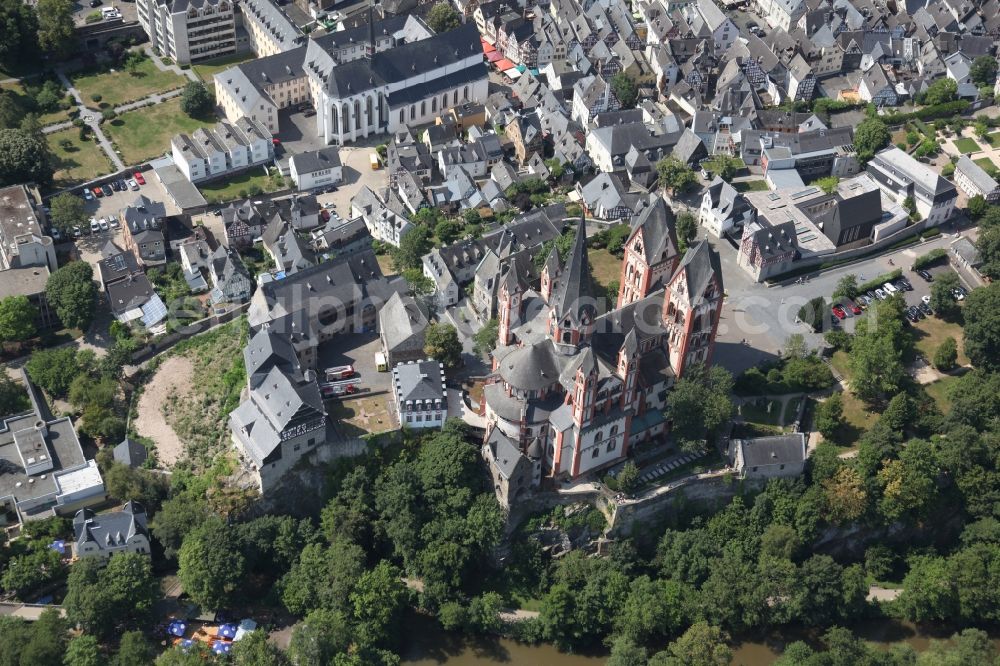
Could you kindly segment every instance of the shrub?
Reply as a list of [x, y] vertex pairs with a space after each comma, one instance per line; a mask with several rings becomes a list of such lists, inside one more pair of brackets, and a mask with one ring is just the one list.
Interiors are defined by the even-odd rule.
[[935, 352], [933, 359], [933, 363], [934, 367], [941, 371], [947, 371], [951, 370], [955, 367], [957, 360], [957, 344], [954, 338], [948, 337], [938, 347]]
[[813, 299], [801, 307], [797, 314], [799, 320], [811, 326], [815, 332], [819, 332], [822, 328], [825, 320], [826, 306], [826, 300], [821, 296]]
[[862, 293], [879, 288], [885, 283], [896, 280], [902, 276], [902, 269], [895, 269], [895, 270], [881, 275], [873, 279], [858, 286], [858, 293]]
[[827, 332], [824, 336], [825, 341], [835, 349], [838, 350], [849, 351], [851, 344], [851, 335], [842, 330], [832, 330]]
[[817, 410], [816, 417], [816, 428], [822, 435], [826, 439], [832, 439], [841, 423], [843, 414], [843, 404], [841, 394], [835, 392], [827, 399], [820, 404]]
[[939, 248], [930, 251], [918, 257], [913, 263], [913, 270], [922, 269], [935, 264], [947, 257], [947, 249]]
[[102, 101], [102, 95], [98, 94], [99, 93], [95, 93], [90, 96], [92, 101], [96, 103], [98, 103]]

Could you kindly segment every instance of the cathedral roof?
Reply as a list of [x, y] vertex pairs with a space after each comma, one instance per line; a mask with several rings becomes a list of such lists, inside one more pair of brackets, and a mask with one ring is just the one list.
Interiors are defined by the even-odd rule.
[[558, 381], [561, 373], [561, 360], [551, 340], [546, 339], [535, 344], [522, 347], [511, 352], [500, 362], [498, 369], [501, 377], [507, 384], [516, 389], [525, 390], [539, 390], [550, 386]]
[[675, 217], [673, 212], [662, 198], [656, 197], [654, 202], [637, 216], [632, 226], [632, 230], [629, 240], [630, 242], [638, 233], [642, 234], [642, 250], [647, 264], [654, 265], [679, 254], [677, 246], [675, 227]]
[[596, 305], [591, 289], [589, 263], [586, 245], [586, 225], [585, 218], [581, 217], [571, 252], [550, 300], [550, 306], [559, 319], [569, 317], [574, 324], [579, 324], [586, 314], [592, 322], [596, 314]]
[[701, 241], [689, 248], [677, 269], [685, 283], [686, 292], [692, 305], [698, 305], [704, 301], [704, 294], [713, 276], [718, 276], [720, 291], [722, 286], [722, 272], [718, 253], [714, 252], [708, 242]]

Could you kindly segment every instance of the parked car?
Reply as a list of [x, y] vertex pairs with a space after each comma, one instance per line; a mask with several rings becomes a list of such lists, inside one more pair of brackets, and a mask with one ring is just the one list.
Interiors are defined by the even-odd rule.
[[908, 281], [901, 277], [895, 284], [896, 288], [902, 291], [912, 291], [913, 289], [912, 285]]
[[72, 233], [74, 238], [79, 238], [83, 235], [79, 226], [74, 226], [73, 229]]
[[883, 286], [883, 290], [886, 294], [890, 296], [894, 294], [899, 291], [891, 282], [886, 282]]
[[105, 232], [109, 230], [109, 224], [106, 218], [101, 218], [98, 222], [101, 232]]
[[90, 223], [90, 233], [98, 233], [100, 230], [100, 226], [98, 222], [95, 218], [91, 218]]
[[128, 181], [128, 185], [131, 190], [135, 191], [140, 190], [139, 185], [135, 179], [129, 179]]
[[933, 282], [933, 276], [926, 270], [921, 269], [916, 271], [919, 276], [928, 282]]
[[907, 307], [907, 312], [911, 313], [918, 319], [922, 319], [924, 316], [918, 307], [914, 306]]
[[914, 314], [912, 310], [907, 310], [905, 313], [906, 318], [912, 323], [916, 323], [918, 321], [918, 317]]
[[849, 304], [849, 308], [851, 312], [855, 315], [859, 315], [862, 314], [862, 309], [859, 305], [855, 304]]
[[94, 199], [94, 196], [89, 188], [84, 188], [82, 192], [85, 200], [90, 201]]
[[965, 296], [962, 289], [958, 288], [952, 289], [952, 294], [956, 300], [960, 301], [964, 300]]
[[930, 295], [925, 295], [921, 297], [921, 301], [926, 304], [930, 304], [929, 303], [931, 299]]
[[918, 307], [927, 317], [933, 314], [932, 310], [927, 302], [921, 302]]
[[847, 318], [847, 313], [842, 307], [838, 305], [834, 305], [831, 309], [832, 312], [838, 319], [842, 320]]
[[50, 235], [53, 240], [57, 242], [61, 241], [62, 235], [58, 228], [52, 227], [50, 230]]
[[130, 188], [129, 187], [127, 180], [123, 178], [118, 181], [118, 183], [120, 186], [121, 191], [126, 191]]
[[884, 300], [887, 298], [887, 294], [880, 288], [875, 290], [875, 296], [880, 300]]
[[109, 224], [112, 229], [117, 229], [120, 225], [119, 220], [115, 217], [110, 217], [109, 220]]
[[141, 172], [136, 172], [133, 174], [136, 182], [140, 185], [145, 185], [146, 183], [145, 179]]

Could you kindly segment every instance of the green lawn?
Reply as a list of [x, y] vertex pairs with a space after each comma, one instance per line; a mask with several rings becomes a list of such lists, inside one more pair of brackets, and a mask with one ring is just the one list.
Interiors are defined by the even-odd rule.
[[[92, 140], [80, 141], [78, 128], [73, 128], [45, 135], [55, 159], [56, 167], [53, 185], [57, 189], [71, 186], [113, 171], [112, 166], [98, 144]], [[61, 144], [68, 140], [68, 149]]]
[[983, 150], [980, 145], [973, 139], [968, 137], [962, 137], [954, 141], [955, 146], [962, 154], [969, 154]]
[[934, 400], [941, 412], [947, 415], [950, 410], [951, 402], [947, 395], [948, 390], [951, 385], [960, 378], [954, 376], [950, 376], [924, 386], [925, 390]]
[[201, 127], [213, 126], [218, 120], [213, 116], [200, 119], [190, 117], [180, 110], [180, 98], [174, 98], [160, 104], [130, 111], [103, 125], [104, 130], [116, 145], [124, 162], [128, 164], [136, 164], [170, 151], [170, 140], [173, 135], [180, 133], [189, 133]]
[[937, 317], [932, 316], [919, 321], [913, 325], [915, 347], [928, 361], [932, 361], [935, 351], [946, 338], [951, 337], [958, 343], [958, 357], [957, 361], [959, 365], [966, 365], [970, 362], [963, 349], [963, 330], [961, 326], [955, 323], [947, 322]]
[[[28, 98], [23, 84], [19, 82], [17, 83], [11, 83], [0, 86], [0, 90], [12, 92], [19, 100], [23, 100], [22, 105], [25, 109], [34, 106], [34, 101]], [[58, 109], [57, 111], [49, 113], [39, 114], [38, 118], [41, 125], [44, 126], [58, 123], [66, 121], [70, 119], [69, 110]]]
[[[125, 70], [115, 71], [104, 70], [83, 72], [72, 75], [72, 81], [80, 93], [85, 104], [96, 109], [105, 105], [114, 107], [142, 99], [156, 93], [164, 92], [183, 87], [188, 80], [172, 72], [159, 70], [148, 57], [140, 63], [134, 74]], [[92, 100], [95, 93], [101, 96], [100, 104]]]
[[389, 254], [384, 254], [380, 255], [377, 255], [376, 259], [384, 276], [392, 276], [398, 274], [393, 265], [391, 257]]
[[605, 249], [601, 248], [592, 248], [588, 250], [588, 256], [591, 266], [594, 279], [603, 287], [607, 287], [610, 282], [619, 280], [621, 276], [621, 272], [622, 260], [612, 254]]
[[256, 167], [248, 171], [237, 175], [231, 178], [212, 182], [199, 186], [201, 193], [209, 203], [218, 203], [246, 197], [255, 186], [265, 193], [281, 189], [283, 183], [276, 180], [271, 176], [265, 175], [263, 167]]
[[776, 400], [769, 400], [765, 403], [757, 404], [749, 402], [743, 403], [740, 407], [740, 413], [746, 422], [779, 426], [782, 414], [782, 406], [780, 401]]
[[253, 59], [254, 56], [250, 54], [238, 54], [221, 58], [213, 59], [192, 65], [192, 68], [198, 76], [206, 83], [212, 85], [214, 74], [225, 70], [234, 65]]
[[992, 175], [997, 173], [998, 169], [995, 163], [988, 157], [985, 157], [974, 160], [975, 163], [981, 167], [990, 174]]
[[734, 188], [739, 192], [747, 192], [768, 191], [769, 189], [766, 180], [760, 180], [740, 181], [733, 183]]
[[984, 140], [988, 143], [993, 147], [1000, 145], [1000, 132], [995, 132], [988, 135]]

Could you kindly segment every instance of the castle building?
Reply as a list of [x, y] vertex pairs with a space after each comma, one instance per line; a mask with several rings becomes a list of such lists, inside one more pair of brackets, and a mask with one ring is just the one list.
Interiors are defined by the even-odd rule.
[[547, 477], [575, 478], [622, 461], [632, 448], [665, 436], [670, 427], [664, 414], [667, 392], [690, 365], [710, 363], [722, 305], [723, 285], [718, 254], [704, 241], [691, 246], [682, 258], [677, 253], [673, 214], [660, 198], [635, 222], [623, 262], [622, 290], [617, 308], [601, 314], [601, 302], [591, 292], [584, 219], [578, 226], [572, 248], [563, 262], [555, 248], [543, 266], [537, 288], [512, 263], [498, 286], [498, 345], [493, 354], [493, 372], [484, 392], [487, 427], [482, 453], [491, 466], [498, 500], [507, 508]]

